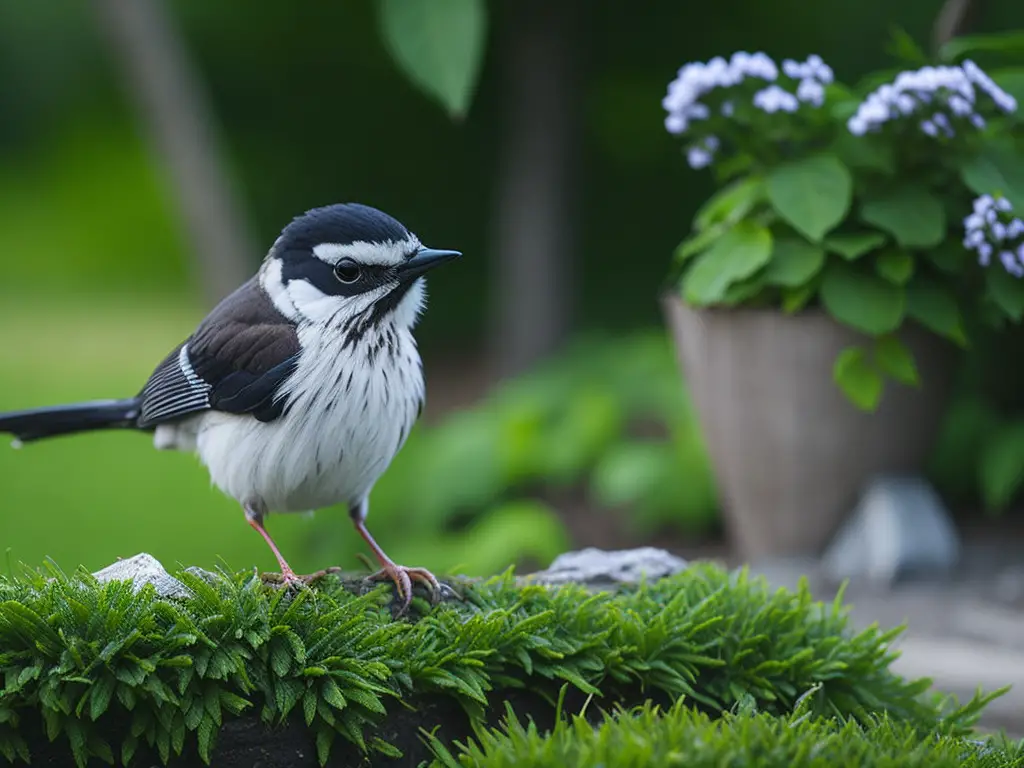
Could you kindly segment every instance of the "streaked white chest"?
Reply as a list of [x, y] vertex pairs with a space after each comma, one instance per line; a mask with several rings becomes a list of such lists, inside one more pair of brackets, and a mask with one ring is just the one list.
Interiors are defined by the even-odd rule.
[[366, 496], [404, 442], [417, 417], [425, 392], [419, 356], [411, 332], [391, 327], [366, 334], [357, 344], [345, 346], [342, 335], [311, 326], [299, 330], [303, 350], [295, 374], [284, 387], [290, 404], [284, 417], [266, 424], [249, 417], [207, 411], [197, 423], [196, 448], [216, 487], [240, 502], [259, 499], [270, 512], [301, 512], [341, 503], [355, 503]]

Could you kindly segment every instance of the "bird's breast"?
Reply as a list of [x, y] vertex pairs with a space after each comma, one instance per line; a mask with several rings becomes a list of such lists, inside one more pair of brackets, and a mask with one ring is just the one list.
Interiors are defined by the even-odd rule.
[[303, 350], [294, 373], [282, 389], [288, 405], [282, 417], [268, 423], [228, 414], [210, 413], [204, 421], [196, 444], [216, 486], [241, 502], [257, 497], [273, 512], [305, 511], [341, 503], [355, 503], [365, 496], [404, 443], [422, 407], [424, 388], [420, 359], [411, 333], [388, 327], [365, 334], [357, 343], [311, 329], [299, 330]]

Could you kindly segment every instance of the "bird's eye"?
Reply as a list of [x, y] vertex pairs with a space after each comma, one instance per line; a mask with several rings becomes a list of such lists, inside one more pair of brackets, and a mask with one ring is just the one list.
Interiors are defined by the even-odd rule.
[[338, 262], [334, 269], [335, 275], [339, 281], [345, 284], [351, 284], [356, 282], [360, 277], [362, 272], [361, 268], [356, 262], [351, 259], [346, 258]]

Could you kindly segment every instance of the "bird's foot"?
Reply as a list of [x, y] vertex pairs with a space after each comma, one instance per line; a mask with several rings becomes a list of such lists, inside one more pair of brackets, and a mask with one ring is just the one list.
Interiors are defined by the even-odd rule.
[[412, 581], [419, 581], [425, 585], [430, 593], [432, 603], [436, 604], [440, 599], [442, 592], [442, 586], [434, 575], [425, 568], [415, 567], [411, 568], [399, 565], [389, 561], [385, 561], [381, 569], [366, 578], [370, 581], [378, 581], [391, 580], [396, 586], [400, 603], [397, 615], [403, 614], [409, 607], [412, 597]]
[[265, 573], [261, 574], [261, 580], [265, 583], [270, 584], [281, 585], [291, 588], [299, 588], [308, 586], [320, 580], [328, 575], [338, 573], [342, 570], [340, 567], [329, 567], [304, 575], [299, 575], [290, 570], [282, 573]]

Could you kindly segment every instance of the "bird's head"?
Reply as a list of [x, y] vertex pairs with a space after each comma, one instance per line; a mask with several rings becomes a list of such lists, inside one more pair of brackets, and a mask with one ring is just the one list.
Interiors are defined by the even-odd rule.
[[296, 218], [284, 228], [268, 254], [260, 272], [260, 283], [280, 312], [297, 323], [321, 323], [340, 324], [358, 318], [367, 323], [392, 322], [401, 327], [413, 327], [425, 301], [424, 274], [432, 268], [461, 255], [458, 251], [429, 249], [423, 246], [415, 235], [394, 218], [372, 207], [350, 203], [315, 208]]

